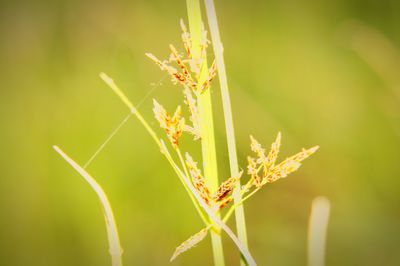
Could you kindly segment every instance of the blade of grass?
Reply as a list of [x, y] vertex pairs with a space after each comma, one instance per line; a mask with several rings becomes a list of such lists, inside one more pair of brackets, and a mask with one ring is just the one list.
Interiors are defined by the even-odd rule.
[[57, 146], [53, 146], [56, 152], [68, 163], [85, 179], [96, 193], [103, 207], [108, 237], [109, 245], [109, 252], [111, 256], [113, 266], [122, 266], [122, 249], [120, 245], [119, 237], [117, 228], [112, 209], [110, 204], [105, 193], [101, 187], [91, 175], [66, 154]]
[[[205, 0], [205, 4], [211, 36], [216, 62], [221, 89], [222, 102], [225, 121], [228, 151], [229, 155], [230, 168], [231, 176], [238, 176], [239, 172], [235, 139], [232, 110], [224, 61], [223, 54], [223, 46], [221, 41], [214, 3], [214, 0]], [[240, 241], [247, 247], [247, 236], [245, 218], [243, 204], [239, 204], [242, 199], [240, 191], [241, 189], [239, 178], [233, 192], [234, 203], [238, 205], [235, 210], [236, 227]], [[245, 265], [245, 263], [242, 259], [241, 265]]]
[[330, 209], [330, 203], [328, 199], [324, 197], [318, 197], [313, 200], [312, 204], [312, 208], [309, 222], [308, 235], [308, 266], [324, 266], [325, 254], [326, 238]]
[[[199, 121], [201, 133], [201, 139], [204, 175], [211, 191], [216, 191], [218, 187], [218, 174], [215, 144], [214, 129], [212, 108], [210, 88], [199, 95], [198, 99]], [[199, 60], [203, 59], [199, 77], [198, 77], [198, 84], [202, 84], [208, 77], [207, 57], [202, 58], [201, 47], [203, 32], [203, 25], [199, 0], [186, 0], [191, 39], [192, 47], [191, 46], [193, 60]], [[215, 265], [221, 266], [225, 265], [224, 259], [223, 246], [219, 228], [217, 226], [216, 230], [211, 230], [211, 236], [214, 260]], [[220, 217], [219, 213], [215, 214]]]

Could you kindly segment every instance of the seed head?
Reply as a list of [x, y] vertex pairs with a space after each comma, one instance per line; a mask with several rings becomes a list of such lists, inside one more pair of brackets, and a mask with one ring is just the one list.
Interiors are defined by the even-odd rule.
[[186, 158], [186, 164], [187, 166], [192, 179], [193, 184], [196, 189], [199, 193], [200, 197], [203, 199], [206, 204], [210, 206], [211, 204], [211, 197], [210, 192], [206, 183], [205, 179], [201, 173], [202, 172], [198, 169], [197, 164], [188, 153], [185, 154]]
[[171, 117], [162, 105], [161, 105], [154, 99], [153, 101], [154, 105], [153, 110], [155, 117], [160, 123], [160, 127], [164, 129], [174, 148], [177, 148], [179, 145], [179, 139], [182, 135], [185, 124], [185, 120], [181, 116], [181, 108], [182, 107], [178, 106], [173, 116]]
[[[265, 157], [265, 151], [262, 147], [260, 143], [251, 136], [251, 150], [256, 154], [257, 158], [248, 157], [248, 173], [251, 177], [252, 184], [258, 188], [264, 185], [275, 181], [281, 178], [284, 178], [291, 173], [295, 171], [300, 167], [303, 160], [307, 158], [311, 155], [319, 148], [318, 146], [308, 149], [304, 149], [300, 152], [286, 159], [279, 164], [275, 165], [278, 155], [280, 149], [281, 141], [281, 135], [279, 132], [274, 143], [272, 143], [270, 152]], [[258, 174], [262, 169], [262, 175]]]
[[217, 202], [221, 201], [227, 197], [229, 193], [231, 193], [233, 190], [238, 180], [238, 178], [234, 177], [230, 177], [221, 184], [218, 189], [213, 196], [213, 200]]
[[187, 105], [189, 110], [190, 116], [189, 118], [192, 123], [192, 126], [185, 125], [185, 131], [189, 132], [190, 133], [194, 136], [194, 140], [200, 139], [201, 134], [200, 131], [199, 119], [198, 115], [197, 102], [193, 97], [191, 90], [186, 87], [184, 90], [184, 96], [185, 100], [184, 101], [186, 105]]

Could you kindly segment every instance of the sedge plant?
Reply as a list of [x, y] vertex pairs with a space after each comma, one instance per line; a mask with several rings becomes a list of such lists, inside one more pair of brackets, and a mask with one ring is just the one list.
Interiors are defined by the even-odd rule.
[[[157, 100], [153, 100], [153, 109], [154, 115], [160, 126], [165, 132], [168, 144], [160, 137], [112, 79], [104, 73], [100, 73], [100, 77], [127, 107], [132, 115], [142, 124], [169, 163], [184, 187], [204, 224], [204, 227], [177, 247], [171, 258], [172, 261], [210, 235], [214, 260], [214, 264], [220, 266], [225, 265], [224, 254], [221, 236], [224, 231], [237, 247], [241, 255], [241, 265], [257, 265], [248, 248], [243, 203], [258, 191], [266, 185], [280, 179], [297, 170], [303, 161], [317, 150], [318, 146], [304, 150], [278, 163], [277, 159], [281, 144], [281, 136], [279, 132], [268, 153], [254, 137], [250, 136], [250, 147], [254, 155], [248, 157], [247, 168], [246, 172], [239, 170], [235, 141], [232, 114], [222, 48], [217, 22], [215, 8], [212, 0], [205, 0], [207, 15], [209, 23], [215, 58], [210, 65], [207, 59], [207, 49], [210, 42], [202, 20], [200, 4], [199, 0], [186, 0], [189, 25], [189, 31], [182, 19], [180, 23], [182, 30], [183, 54], [173, 45], [169, 46], [171, 52], [169, 58], [161, 60], [151, 53], [146, 54], [162, 70], [167, 72], [174, 84], [181, 86], [183, 103], [186, 108], [186, 113], [180, 105], [172, 112], [168, 112]], [[230, 169], [230, 174], [225, 178], [219, 178], [214, 132], [213, 110], [211, 94], [211, 83], [219, 75], [226, 130]], [[180, 139], [186, 134], [191, 136], [195, 142], [199, 142], [202, 158], [198, 159], [194, 158], [181, 146]], [[60, 155], [78, 171], [83, 177], [87, 179], [88, 174], [60, 150], [56, 148]], [[237, 235], [225, 224], [235, 212]], [[112, 240], [109, 233], [110, 246], [118, 246]], [[108, 201], [103, 200], [104, 206], [109, 206]], [[228, 209], [223, 216], [220, 211], [224, 209]], [[114, 235], [118, 236], [115, 225]], [[116, 257], [113, 252], [112, 257], [114, 262]], [[197, 164], [201, 159], [202, 167]], [[121, 263], [120, 252], [119, 253], [119, 263]], [[109, 220], [105, 220], [109, 226]], [[112, 217], [111, 206], [110, 211]]]

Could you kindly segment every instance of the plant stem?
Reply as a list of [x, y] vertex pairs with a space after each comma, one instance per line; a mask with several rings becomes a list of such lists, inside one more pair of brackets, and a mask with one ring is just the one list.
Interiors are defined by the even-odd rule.
[[92, 176], [65, 153], [57, 146], [53, 146], [57, 153], [59, 153], [64, 160], [68, 163], [89, 183], [92, 188], [96, 193], [102, 205], [104, 212], [104, 216], [106, 225], [109, 244], [109, 252], [111, 256], [112, 262], [112, 266], [122, 266], [122, 249], [120, 245], [119, 237], [117, 228], [112, 209], [110, 204], [104, 191], [101, 187]]
[[[198, 98], [198, 105], [201, 134], [202, 151], [204, 174], [211, 191], [216, 191], [218, 187], [218, 175], [216, 154], [215, 145], [214, 130], [212, 108], [210, 88], [203, 92], [202, 92]], [[208, 70], [206, 56], [202, 54], [201, 45], [202, 45], [203, 27], [201, 16], [200, 4], [199, 0], [186, 0], [192, 45], [192, 55], [194, 60], [202, 63], [198, 80], [198, 84], [202, 84], [208, 77]], [[211, 230], [211, 235], [214, 259], [215, 265], [221, 266], [225, 265], [224, 260], [223, 247], [220, 232], [220, 228], [216, 227], [216, 230]], [[220, 215], [218, 212], [217, 216], [219, 219]]]
[[[239, 176], [239, 171], [236, 147], [231, 104], [230, 98], [223, 54], [223, 46], [220, 37], [214, 2], [213, 0], [205, 0], [206, 9], [211, 35], [214, 52], [217, 66], [219, 79], [221, 88], [221, 92], [226, 129], [227, 141], [229, 156], [230, 168], [231, 176]], [[240, 191], [241, 187], [239, 178], [233, 192], [234, 203], [238, 205], [235, 210], [236, 227], [239, 239], [247, 248], [247, 236], [245, 218], [243, 205], [239, 204], [242, 200]], [[241, 265], [245, 265], [245, 262], [242, 257], [241, 261]]]

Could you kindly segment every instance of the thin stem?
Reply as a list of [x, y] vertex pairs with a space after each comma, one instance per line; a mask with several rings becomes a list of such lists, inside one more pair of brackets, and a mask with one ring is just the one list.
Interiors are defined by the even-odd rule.
[[[229, 219], [233, 212], [234, 211], [239, 207], [247, 200], [256, 193], [259, 189], [258, 187], [257, 189], [256, 189], [247, 195], [245, 196], [247, 197], [242, 197], [241, 201], [232, 205], [228, 211], [225, 215], [223, 219], [224, 223], [225, 222]], [[243, 196], [242, 194], [241, 196]]]
[[[218, 175], [216, 153], [215, 146], [214, 129], [212, 109], [210, 87], [206, 91], [202, 92], [198, 98], [199, 121], [201, 133], [202, 154], [203, 160], [204, 175], [211, 191], [216, 191], [218, 187]], [[198, 77], [198, 84], [203, 84], [208, 77], [207, 57], [202, 52], [202, 46], [203, 26], [202, 22], [200, 4], [199, 0], [186, 0], [189, 22], [189, 26], [192, 44], [191, 50], [193, 59], [198, 62], [202, 62], [200, 73]], [[216, 229], [211, 231], [211, 236], [214, 260], [215, 265], [221, 266], [225, 266], [222, 241], [219, 228], [217, 226]], [[218, 219], [221, 215], [217, 213], [216, 215]]]
[[80, 174], [89, 184], [96, 193], [103, 207], [109, 244], [109, 252], [111, 256], [113, 266], [122, 266], [122, 249], [120, 245], [119, 237], [117, 228], [112, 209], [110, 204], [105, 193], [101, 187], [92, 176], [65, 153], [57, 146], [53, 146], [56, 152]]
[[[221, 88], [221, 92], [226, 129], [227, 141], [229, 156], [230, 168], [231, 176], [238, 176], [239, 172], [235, 139], [232, 111], [229, 92], [224, 60], [223, 55], [223, 46], [220, 37], [214, 2], [213, 0], [205, 0], [206, 9], [210, 30], [212, 41], [218, 72], [219, 79]], [[236, 226], [240, 241], [247, 247], [247, 236], [245, 218], [243, 205], [241, 203], [235, 210]], [[235, 204], [241, 202], [240, 184], [240, 180], [238, 180], [233, 192], [234, 202]], [[241, 260], [241, 265], [245, 265], [244, 260]]]

